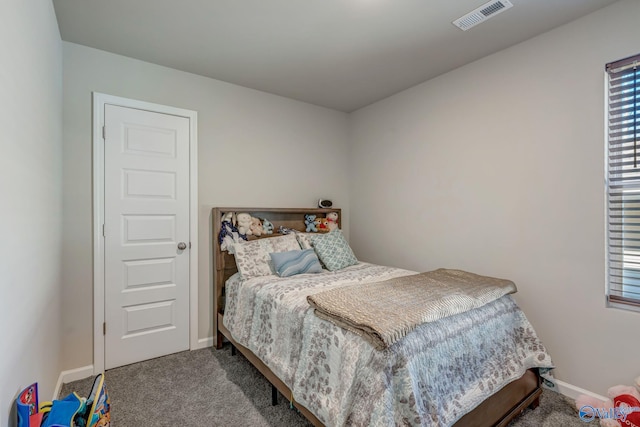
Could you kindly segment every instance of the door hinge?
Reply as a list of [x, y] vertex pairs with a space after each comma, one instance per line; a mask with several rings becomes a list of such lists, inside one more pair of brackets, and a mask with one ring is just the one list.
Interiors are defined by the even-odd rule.
[[106, 322], [103, 322], [103, 335], [106, 335]]
[[105, 224], [103, 224], [102, 227], [102, 231], [103, 237], [106, 237], [106, 233]]
[[104, 125], [102, 128], [102, 138], [105, 139], [106, 139], [106, 129]]

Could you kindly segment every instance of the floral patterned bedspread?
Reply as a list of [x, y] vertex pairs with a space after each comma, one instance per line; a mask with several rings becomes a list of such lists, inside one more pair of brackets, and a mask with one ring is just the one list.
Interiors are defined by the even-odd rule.
[[242, 281], [236, 274], [226, 283], [226, 304], [224, 324], [236, 341], [250, 349], [292, 390], [294, 399], [306, 407], [327, 426], [385, 426], [404, 425], [449, 426], [505, 385], [521, 376], [530, 368], [553, 368], [550, 357], [523, 313], [509, 295], [476, 309], [420, 326], [394, 345], [382, 351], [376, 350], [361, 337], [317, 317], [306, 300], [307, 295], [340, 286], [367, 281], [379, 281], [415, 273], [410, 271], [363, 263], [339, 271], [288, 277], [266, 276]]

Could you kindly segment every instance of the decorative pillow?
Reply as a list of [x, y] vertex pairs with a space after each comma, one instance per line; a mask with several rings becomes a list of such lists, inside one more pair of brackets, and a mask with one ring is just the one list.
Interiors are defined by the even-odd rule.
[[333, 231], [325, 234], [312, 235], [308, 235], [315, 250], [321, 260], [328, 270], [335, 271], [359, 263], [339, 228]]
[[314, 249], [308, 249], [304, 250], [297, 250], [275, 253], [270, 254], [277, 274], [282, 277], [287, 277], [299, 274], [312, 273], [320, 273], [323, 271]]
[[255, 277], [265, 276], [275, 274], [275, 270], [271, 258], [269, 254], [301, 249], [294, 234], [274, 237], [258, 239], [246, 242], [242, 242], [234, 244], [234, 254], [238, 270], [243, 280], [249, 279]]
[[[312, 249], [313, 247], [309, 238], [309, 237], [312, 233], [307, 233], [297, 232], [296, 234], [295, 232], [298, 242], [302, 249]], [[314, 232], [313, 235], [318, 234]]]
[[266, 245], [267, 243], [274, 250], [270, 250], [269, 253], [290, 251], [293, 250], [300, 250], [300, 246], [294, 234], [288, 234], [286, 235], [263, 239], [260, 240], [264, 240]]

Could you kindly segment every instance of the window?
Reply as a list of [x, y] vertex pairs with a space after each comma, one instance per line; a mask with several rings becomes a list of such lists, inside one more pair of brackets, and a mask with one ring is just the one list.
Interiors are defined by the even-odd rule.
[[640, 55], [607, 64], [606, 71], [608, 76], [607, 153], [607, 245], [608, 251], [607, 280], [607, 300], [614, 305], [635, 306], [640, 308], [640, 149], [639, 145], [640, 129]]

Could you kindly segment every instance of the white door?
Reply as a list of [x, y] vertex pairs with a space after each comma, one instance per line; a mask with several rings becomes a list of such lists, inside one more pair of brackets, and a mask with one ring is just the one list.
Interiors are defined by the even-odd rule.
[[106, 104], [104, 110], [104, 128], [105, 260], [105, 369], [115, 367], [189, 349], [189, 118]]

